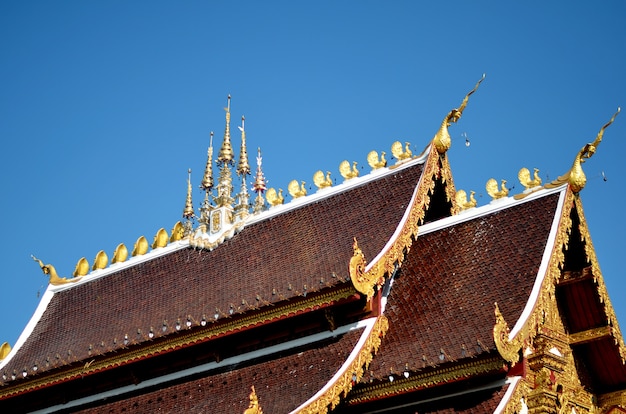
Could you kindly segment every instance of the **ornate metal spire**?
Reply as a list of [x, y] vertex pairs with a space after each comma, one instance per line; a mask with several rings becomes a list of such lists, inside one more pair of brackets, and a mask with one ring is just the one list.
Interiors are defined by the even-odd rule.
[[245, 117], [242, 115], [242, 123], [239, 128], [241, 132], [241, 138], [242, 140], [239, 160], [236, 172], [241, 178], [241, 184], [240, 191], [237, 197], [237, 204], [235, 208], [235, 216], [239, 219], [244, 219], [249, 213], [249, 196], [246, 181], [246, 177], [251, 174], [247, 154], [245, 130]]
[[210, 135], [210, 144], [208, 148], [207, 162], [206, 165], [203, 179], [201, 183], [200, 188], [207, 192], [211, 191], [214, 185], [213, 178], [212, 164], [213, 150], [212, 142], [214, 133], [211, 130]]
[[252, 185], [252, 189], [257, 195], [254, 206], [254, 212], [257, 213], [265, 209], [265, 202], [263, 197], [263, 193], [267, 190], [266, 181], [264, 175], [262, 171], [262, 160], [261, 151], [258, 147], [257, 164], [257, 168], [255, 178], [255, 180]]
[[188, 186], [185, 207], [183, 213], [183, 217], [188, 220], [191, 220], [194, 216], [194, 212], [192, 198], [191, 174], [191, 169], [188, 169]]
[[225, 131], [223, 140], [217, 160], [217, 164], [221, 166], [224, 164], [234, 165], [234, 157], [230, 137], [230, 100], [232, 96], [228, 95], [228, 103], [226, 108], [224, 108], [226, 112], [226, 120]]
[[242, 140], [240, 153], [238, 165], [237, 170], [236, 169], [238, 175], [244, 175], [244, 177], [251, 174], [251, 171], [248, 160], [248, 156], [246, 144], [245, 125], [245, 118], [246, 117], [242, 116], [242, 123], [239, 128], [241, 132], [241, 140]]

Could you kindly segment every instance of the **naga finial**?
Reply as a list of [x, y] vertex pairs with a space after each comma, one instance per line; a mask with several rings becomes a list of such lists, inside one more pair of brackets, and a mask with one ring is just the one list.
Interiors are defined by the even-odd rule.
[[444, 119], [438, 131], [433, 139], [433, 143], [439, 154], [443, 155], [451, 147], [451, 139], [447, 128], [453, 123], [456, 123], [461, 117], [464, 110], [467, 105], [469, 98], [477, 89], [486, 76], [484, 73], [482, 78], [477, 82], [473, 89], [469, 92], [467, 94], [459, 107], [451, 110]]
[[582, 168], [582, 165], [585, 161], [593, 156], [602, 140], [605, 129], [613, 123], [616, 117], [620, 112], [622, 108], [618, 107], [617, 110], [606, 124], [602, 126], [595, 139], [592, 143], [587, 143], [578, 153], [575, 158], [571, 168], [565, 175], [559, 177], [554, 181], [546, 185], [546, 188], [551, 188], [567, 183], [575, 194], [579, 192], [586, 186], [586, 176]]
[[53, 265], [50, 264], [44, 265], [44, 263], [33, 255], [31, 255], [32, 259], [37, 262], [40, 266], [42, 270], [45, 275], [49, 276], [49, 283], [53, 285], [59, 285], [76, 282], [82, 278], [82, 276], [75, 277], [71, 279], [63, 278], [59, 277]]

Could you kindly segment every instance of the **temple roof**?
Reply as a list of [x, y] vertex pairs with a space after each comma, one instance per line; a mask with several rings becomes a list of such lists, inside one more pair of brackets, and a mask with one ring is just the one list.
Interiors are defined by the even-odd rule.
[[[135, 259], [106, 269], [101, 275], [94, 274], [75, 284], [54, 287], [54, 294], [47, 292], [35, 316], [13, 351], [0, 367], [7, 379], [0, 382], [11, 386], [13, 372], [17, 372], [16, 381], [27, 381], [47, 371], [108, 354], [183, 331], [208, 329], [239, 316], [269, 310], [256, 322], [277, 319], [282, 315], [270, 313], [280, 304], [294, 298], [305, 300], [307, 296], [344, 287], [340, 296], [335, 295], [330, 301], [355, 294], [348, 277], [348, 264], [352, 255], [352, 238], [356, 236], [367, 251], [380, 251], [396, 229], [423, 172], [423, 160], [414, 160], [395, 169], [386, 169], [370, 176], [352, 180], [351, 184], [320, 192], [292, 206], [277, 208], [278, 214], [269, 211], [212, 251], [192, 248], [178, 242]], [[251, 323], [245, 320], [234, 329]]]

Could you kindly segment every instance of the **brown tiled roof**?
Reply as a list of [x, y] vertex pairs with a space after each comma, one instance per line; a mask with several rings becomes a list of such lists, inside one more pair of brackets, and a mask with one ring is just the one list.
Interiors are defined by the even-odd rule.
[[518, 320], [527, 302], [538, 272], [556, 210], [559, 194], [552, 194], [419, 236], [412, 246], [392, 287], [385, 313], [389, 319], [388, 333], [370, 367], [373, 378], [386, 378], [392, 369], [397, 373], [403, 371], [406, 365], [412, 372], [453, 360], [460, 360], [488, 352], [496, 352], [493, 336], [494, 316], [494, 302], [497, 302], [506, 320], [513, 324]]
[[254, 385], [260, 406], [265, 413], [286, 413], [292, 411], [310, 398], [326, 384], [345, 361], [361, 336], [363, 329], [357, 329], [327, 341], [323, 345], [315, 344], [307, 349], [298, 348], [281, 354], [272, 359], [234, 366], [224, 372], [214, 373], [173, 385], [160, 386], [155, 390], [142, 393], [138, 395], [121, 397], [117, 402], [100, 401], [89, 408], [74, 412], [81, 413], [103, 412], [112, 413], [132, 412], [137, 413], [152, 413], [156, 412], [171, 413], [243, 413], [249, 403], [250, 386]]
[[78, 361], [89, 361], [95, 355], [117, 351], [124, 347], [124, 339], [127, 334], [132, 344], [147, 341], [151, 327], [156, 338], [174, 332], [177, 320], [186, 325], [188, 315], [194, 327], [198, 326], [204, 313], [211, 320], [217, 308], [223, 318], [228, 317], [231, 305], [235, 315], [239, 312], [250, 312], [265, 305], [276, 304], [288, 298], [348, 283], [348, 263], [353, 254], [352, 239], [356, 236], [366, 252], [379, 252], [395, 230], [409, 202], [423, 170], [423, 164], [414, 164], [374, 178], [361, 185], [248, 226], [213, 251], [201, 251], [190, 248], [176, 251], [55, 294], [30, 336], [2, 371], [6, 373], [28, 371], [27, 381], [36, 374], [31, 368], [37, 363], [37, 374]]

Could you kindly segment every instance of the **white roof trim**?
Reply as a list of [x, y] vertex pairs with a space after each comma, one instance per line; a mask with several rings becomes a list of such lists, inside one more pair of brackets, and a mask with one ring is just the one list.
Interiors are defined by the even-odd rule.
[[511, 377], [507, 378], [506, 382], [509, 386], [505, 394], [498, 405], [494, 411], [494, 414], [498, 414], [502, 413], [508, 404], [513, 394], [519, 383], [522, 378], [521, 376]]
[[550, 232], [539, 269], [535, 281], [535, 283], [525, 307], [516, 323], [509, 333], [509, 339], [514, 338], [524, 325], [530, 316], [539, 298], [541, 287], [545, 278], [556, 240], [556, 237], [566, 194], [565, 187], [561, 187], [561, 191], [557, 207]]
[[350, 354], [341, 367], [326, 384], [326, 385], [310, 398], [290, 413], [296, 413], [306, 406], [319, 398], [342, 377], [350, 366], [352, 362], [356, 359], [372, 331], [378, 317], [374, 317], [361, 321], [367, 324], [357, 343]]
[[365, 330], [358, 343], [362, 340], [365, 333], [371, 331], [377, 318], [371, 318], [366, 320], [361, 321], [340, 327], [333, 331], [328, 331], [297, 339], [233, 357], [227, 358], [219, 362], [211, 362], [159, 377], [153, 378], [136, 384], [124, 386], [116, 389], [100, 393], [43, 409], [32, 413], [51, 413], [57, 411], [75, 407], [112, 397], [121, 395], [183, 378], [200, 373], [204, 373], [227, 366], [239, 364], [251, 360], [323, 340], [347, 333], [351, 331], [364, 328]]

